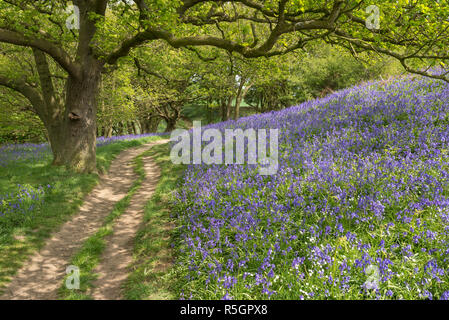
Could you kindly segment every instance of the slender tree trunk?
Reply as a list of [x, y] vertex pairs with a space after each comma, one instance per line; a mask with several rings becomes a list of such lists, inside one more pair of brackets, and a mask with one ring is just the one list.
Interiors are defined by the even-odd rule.
[[231, 96], [224, 100], [222, 100], [222, 121], [226, 121], [229, 120], [231, 111], [232, 99], [233, 97]]
[[141, 131], [139, 127], [139, 123], [138, 121], [133, 121], [132, 123], [135, 136], [136, 135], [141, 133]]
[[145, 120], [139, 120], [141, 129], [141, 133], [144, 134], [144, 133], [148, 133], [147, 130], [148, 130], [147, 121]]
[[35, 46], [31, 45], [40, 79], [42, 94], [33, 86], [21, 79], [7, 80], [0, 76], [0, 84], [20, 92], [30, 101], [47, 128], [50, 143], [54, 156], [53, 164], [64, 165], [75, 171], [87, 173], [96, 172], [96, 134], [97, 96], [99, 92], [99, 83], [104, 62], [95, 57], [93, 48], [97, 45], [95, 39], [97, 18], [92, 18], [91, 12], [101, 16], [105, 16], [108, 1], [85, 1], [77, 0], [73, 3], [80, 8], [78, 42], [75, 56], [73, 61], [63, 54], [62, 65], [68, 72], [65, 90], [65, 99], [55, 93], [55, 89], [52, 83], [52, 77], [46, 58], [46, 54]]
[[207, 111], [208, 117], [208, 123], [211, 123], [212, 121], [212, 110], [213, 112], [211, 105], [213, 100], [211, 99], [210, 98], [207, 105], [207, 109], [208, 113]]
[[127, 125], [128, 134], [132, 135], [134, 134], [135, 136], [136, 132], [135, 129], [133, 125], [132, 121], [129, 121], [126, 123]]
[[113, 129], [112, 125], [111, 127], [110, 125], [107, 129], [105, 136], [108, 138], [112, 137]]
[[242, 97], [243, 96], [239, 95], [236, 100], [235, 107], [234, 115], [234, 119], [237, 120], [239, 118], [240, 114], [239, 115], [240, 111], [240, 106], [242, 101]]
[[225, 100], [221, 99], [221, 115], [222, 121], [226, 121], [226, 105]]
[[118, 124], [117, 128], [118, 132], [118, 135], [122, 135], [121, 136], [126, 134], [125, 125], [124, 123], [120, 121]]
[[226, 120], [229, 120], [231, 115], [232, 102], [233, 98], [231, 95], [228, 99], [228, 101], [226, 107]]
[[42, 91], [42, 95], [33, 95], [33, 91], [29, 92], [23, 91], [31, 102], [35, 111], [45, 126], [49, 143], [53, 154], [53, 165], [63, 165], [65, 162], [65, 154], [64, 149], [66, 134], [63, 114], [64, 110], [63, 102], [57, 94], [54, 87], [48, 62], [45, 53], [37, 49], [33, 49], [33, 54], [40, 81], [40, 86]]
[[246, 80], [242, 79], [242, 81], [239, 88], [238, 94], [236, 100], [235, 106], [234, 119], [236, 120], [239, 118], [240, 114], [240, 107], [241, 103], [247, 94], [249, 90], [252, 86], [252, 85], [250, 82], [245, 88], [244, 85], [246, 84]]
[[239, 86], [236, 98], [234, 112], [234, 120], [237, 120], [239, 117], [240, 105], [242, 100], [243, 88], [246, 81], [244, 77], [241, 77]]

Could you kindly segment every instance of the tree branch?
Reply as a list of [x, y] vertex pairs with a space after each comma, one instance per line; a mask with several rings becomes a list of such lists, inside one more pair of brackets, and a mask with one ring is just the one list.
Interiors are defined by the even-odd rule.
[[0, 85], [11, 89], [21, 94], [30, 101], [34, 108], [37, 113], [42, 115], [44, 103], [43, 99], [38, 91], [26, 83], [25, 81], [17, 79], [10, 79], [1, 75], [0, 76]]
[[18, 32], [0, 28], [0, 42], [2, 42], [25, 47], [35, 48], [40, 50], [46, 53], [52, 57], [57, 63], [73, 77], [80, 78], [80, 69], [76, 63], [72, 61], [69, 55], [60, 47], [51, 42], [44, 39], [33, 38], [29, 38], [22, 34]]
[[134, 58], [134, 63], [138, 70], [138, 74], [139, 76], [141, 75], [141, 71], [145, 72], [147, 74], [154, 76], [167, 82], [168, 83], [171, 81], [158, 73], [151, 71], [142, 66], [137, 58]]

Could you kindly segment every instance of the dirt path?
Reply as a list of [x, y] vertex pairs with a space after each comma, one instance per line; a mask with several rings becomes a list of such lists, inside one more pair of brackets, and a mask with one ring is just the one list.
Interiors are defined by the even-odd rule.
[[[66, 268], [71, 258], [81, 246], [85, 240], [95, 233], [102, 225], [105, 217], [110, 213], [116, 202], [123, 198], [127, 193], [137, 177], [133, 169], [133, 159], [153, 145], [167, 142], [164, 139], [138, 147], [129, 149], [121, 153], [112, 163], [108, 174], [100, 178], [100, 182], [85, 199], [79, 213], [66, 223], [49, 239], [44, 247], [30, 258], [18, 272], [5, 291], [0, 300], [20, 299], [49, 300], [57, 299], [57, 291], [62, 284], [63, 279], [66, 274]], [[157, 181], [157, 173], [150, 172], [154, 169], [151, 161], [146, 167], [148, 178], [145, 182], [151, 181], [152, 185], [147, 184], [141, 188], [153, 188]], [[122, 253], [118, 251], [118, 256], [111, 260], [103, 260], [115, 264], [119, 263], [118, 259]], [[128, 235], [127, 227], [123, 226], [116, 232], [123, 232]], [[127, 218], [117, 220], [117, 224], [128, 223]], [[117, 248], [121, 248], [122, 244], [116, 241]], [[145, 202], [144, 198], [140, 196], [139, 200]], [[129, 222], [135, 223], [134, 219], [130, 218]], [[136, 208], [133, 197], [132, 204]], [[111, 249], [109, 245], [107, 252]], [[132, 226], [132, 231], [136, 227]]]
[[118, 300], [122, 298], [121, 287], [129, 273], [129, 266], [132, 262], [133, 258], [134, 240], [137, 232], [143, 222], [144, 208], [146, 204], [156, 189], [160, 174], [160, 170], [151, 158], [143, 158], [146, 177], [138, 191], [133, 196], [127, 209], [114, 223], [113, 234], [107, 240], [107, 245], [100, 260], [101, 261], [94, 272], [100, 275], [93, 284], [94, 289], [89, 295], [96, 300]]

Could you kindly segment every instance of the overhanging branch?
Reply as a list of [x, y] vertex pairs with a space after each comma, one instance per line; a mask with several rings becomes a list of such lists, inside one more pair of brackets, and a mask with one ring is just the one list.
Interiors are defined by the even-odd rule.
[[78, 78], [80, 77], [80, 69], [75, 62], [73, 62], [70, 56], [60, 47], [51, 42], [44, 39], [38, 38], [29, 38], [22, 34], [18, 32], [0, 28], [0, 42], [2, 42], [25, 47], [35, 48], [40, 50], [46, 53], [50, 56], [65, 70], [72, 76]]
[[0, 74], [0, 85], [11, 89], [21, 94], [28, 99], [35, 109], [36, 112], [42, 112], [42, 108], [44, 104], [44, 102], [39, 92], [35, 89], [22, 80], [16, 79], [11, 79]]

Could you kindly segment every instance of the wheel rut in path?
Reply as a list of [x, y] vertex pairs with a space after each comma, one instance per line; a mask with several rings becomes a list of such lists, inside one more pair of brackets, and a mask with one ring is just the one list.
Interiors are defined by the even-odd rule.
[[[58, 291], [66, 274], [66, 269], [72, 257], [80, 248], [85, 240], [94, 234], [103, 224], [106, 217], [112, 210], [116, 202], [125, 197], [137, 176], [134, 170], [133, 159], [156, 144], [166, 143], [166, 140], [161, 140], [126, 150], [119, 154], [110, 166], [109, 173], [101, 177], [99, 183], [86, 197], [78, 213], [69, 221], [62, 225], [60, 229], [50, 237], [40, 251], [33, 254], [17, 273], [0, 297], [0, 300], [24, 299], [29, 300], [56, 300]], [[146, 171], [146, 173], [154, 185], [156, 184], [155, 173]]]
[[118, 300], [123, 299], [122, 290], [122, 286], [130, 272], [129, 267], [133, 260], [134, 240], [139, 229], [143, 223], [144, 210], [145, 206], [155, 190], [160, 176], [160, 169], [150, 157], [145, 157], [144, 160], [145, 179], [139, 189], [133, 196], [128, 207], [122, 215], [115, 220], [112, 234], [107, 238], [106, 247], [101, 257], [99, 265], [93, 270], [98, 276], [89, 295], [96, 300]]

